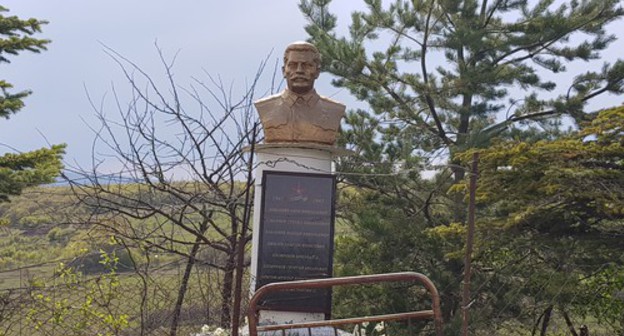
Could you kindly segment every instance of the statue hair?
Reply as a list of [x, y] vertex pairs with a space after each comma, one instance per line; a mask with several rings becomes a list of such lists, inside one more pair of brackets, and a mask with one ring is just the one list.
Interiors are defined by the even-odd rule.
[[314, 54], [313, 59], [319, 68], [321, 64], [321, 57], [320, 53], [316, 47], [312, 44], [307, 42], [300, 41], [289, 44], [284, 53], [283, 60], [285, 65], [288, 60], [288, 53], [292, 51], [311, 52]]

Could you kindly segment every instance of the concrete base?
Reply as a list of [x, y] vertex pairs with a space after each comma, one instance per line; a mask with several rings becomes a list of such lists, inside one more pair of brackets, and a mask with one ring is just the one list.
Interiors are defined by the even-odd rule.
[[[333, 172], [333, 157], [347, 155], [352, 152], [331, 146], [312, 144], [261, 144], [255, 146], [256, 161], [255, 176], [255, 185], [254, 208], [252, 250], [251, 273], [251, 294], [255, 291], [258, 262], [257, 258], [259, 246], [259, 237], [256, 233], [260, 232], [260, 216], [262, 200], [262, 177], [264, 171], [276, 171], [306, 173], [317, 173], [329, 174]], [[277, 324], [325, 320], [325, 314], [321, 313], [287, 312], [283, 311], [260, 311], [259, 324]]]
[[260, 311], [259, 320], [259, 325], [282, 324], [288, 324], [304, 322], [311, 321], [321, 321], [325, 319], [325, 315], [322, 313], [291, 312], [285, 311], [276, 311], [264, 310]]

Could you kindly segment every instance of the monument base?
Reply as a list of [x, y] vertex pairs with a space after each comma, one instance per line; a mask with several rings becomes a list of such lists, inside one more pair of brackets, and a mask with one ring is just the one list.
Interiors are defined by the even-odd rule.
[[[273, 177], [275, 173], [291, 173], [296, 178], [296, 173], [329, 175], [333, 170], [333, 157], [353, 154], [350, 151], [332, 146], [313, 144], [292, 144], [271, 143], [256, 145], [254, 149], [256, 156], [254, 209], [251, 272], [251, 293], [255, 292], [257, 285], [257, 278], [265, 268], [259, 269], [263, 263], [260, 259], [261, 234], [262, 230], [261, 219], [264, 210], [263, 206], [269, 201], [264, 199], [265, 188], [263, 184], [265, 173], [270, 170]], [[300, 312], [301, 306], [295, 311], [285, 311], [280, 307], [276, 307], [271, 310], [260, 310], [258, 321], [259, 325], [299, 323], [313, 321], [320, 321], [326, 319], [330, 313], [331, 297], [329, 297], [327, 308], [320, 312], [314, 312], [317, 307], [309, 312]], [[279, 232], [286, 232], [284, 237], [297, 237], [298, 232], [294, 232], [287, 226], [274, 230], [270, 233]], [[271, 194], [271, 199], [278, 199], [279, 201], [272, 200], [272, 206], [277, 207], [285, 203], [283, 195], [275, 195]], [[312, 219], [298, 218], [293, 223], [299, 221], [312, 226], [317, 225]], [[331, 257], [329, 263], [329, 273], [322, 272], [326, 275], [313, 276], [312, 278], [331, 276]], [[333, 250], [333, 238], [329, 238], [331, 243], [325, 244], [327, 249]], [[313, 200], [312, 189], [310, 185], [306, 190], [311, 193], [306, 199]], [[286, 264], [286, 268], [303, 268], [301, 263], [293, 266]], [[314, 245], [315, 241], [306, 241], [307, 245]], [[278, 256], [285, 255], [286, 252], [278, 251]], [[284, 243], [293, 243], [297, 241], [285, 240]], [[273, 218], [274, 222], [282, 218]], [[262, 259], [266, 264], [268, 259]], [[286, 218], [285, 223], [291, 220]], [[333, 228], [330, 235], [333, 237]], [[318, 235], [317, 231], [311, 233]]]
[[297, 312], [281, 311], [265, 310], [261, 310], [259, 316], [259, 325], [284, 324], [298, 323], [312, 321], [320, 321], [325, 319], [325, 314], [321, 313]]

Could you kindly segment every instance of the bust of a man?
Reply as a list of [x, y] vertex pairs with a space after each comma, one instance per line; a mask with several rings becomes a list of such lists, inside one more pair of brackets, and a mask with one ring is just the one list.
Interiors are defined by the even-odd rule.
[[345, 106], [328, 98], [318, 95], [314, 89], [314, 82], [320, 74], [320, 54], [315, 46], [306, 42], [294, 42], [287, 47], [284, 54], [284, 63], [282, 70], [287, 83], [287, 88], [278, 94], [261, 99], [254, 103], [259, 114], [264, 131], [266, 143], [310, 143], [334, 146], [341, 120], [345, 112]]

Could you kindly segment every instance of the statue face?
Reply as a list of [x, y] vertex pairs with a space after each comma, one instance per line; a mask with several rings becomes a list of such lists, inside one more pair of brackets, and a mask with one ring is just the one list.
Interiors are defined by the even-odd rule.
[[318, 78], [320, 71], [314, 61], [314, 53], [310, 51], [295, 51], [297, 50], [288, 52], [287, 62], [282, 68], [284, 76], [287, 82], [288, 89], [299, 94], [303, 94], [313, 89], [314, 85], [314, 81]]

